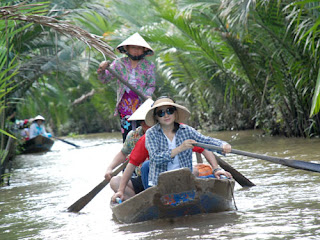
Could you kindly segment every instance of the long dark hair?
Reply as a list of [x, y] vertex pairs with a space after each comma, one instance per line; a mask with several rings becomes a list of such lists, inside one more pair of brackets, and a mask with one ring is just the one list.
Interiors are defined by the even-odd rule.
[[174, 122], [174, 127], [173, 132], [176, 133], [178, 131], [180, 124], [181, 123]]

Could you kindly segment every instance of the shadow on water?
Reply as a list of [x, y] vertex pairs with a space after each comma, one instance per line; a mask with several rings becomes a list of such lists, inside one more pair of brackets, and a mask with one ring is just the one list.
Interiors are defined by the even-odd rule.
[[[128, 232], [131, 234], [137, 234], [140, 238], [142, 237], [148, 239], [188, 239], [186, 238], [204, 239], [210, 237], [219, 238], [218, 228], [220, 232], [224, 228], [226, 232], [229, 226], [231, 226], [238, 220], [239, 216], [237, 212], [231, 211], [227, 212], [195, 215], [169, 219], [165, 219], [155, 220], [132, 224], [123, 224], [118, 227], [118, 231], [124, 232]], [[112, 220], [117, 221], [116, 218]]]

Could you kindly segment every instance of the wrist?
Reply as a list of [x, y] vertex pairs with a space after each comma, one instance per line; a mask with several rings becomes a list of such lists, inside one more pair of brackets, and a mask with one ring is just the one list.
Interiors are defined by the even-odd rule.
[[222, 170], [222, 169], [218, 167], [214, 169], [213, 170], [213, 174], [214, 174], [218, 171]]
[[173, 158], [182, 151], [179, 149], [182, 147], [179, 146], [177, 147], [176, 148], [171, 150], [171, 158]]
[[121, 186], [120, 185], [117, 191], [117, 194], [119, 194], [123, 195], [124, 193], [125, 187]]

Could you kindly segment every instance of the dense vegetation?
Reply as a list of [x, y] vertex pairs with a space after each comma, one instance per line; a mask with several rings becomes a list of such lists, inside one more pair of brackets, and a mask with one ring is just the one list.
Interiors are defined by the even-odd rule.
[[[157, 88], [154, 98], [164, 94], [172, 96], [192, 111], [191, 125], [208, 130], [222, 130], [259, 128], [270, 134], [282, 134], [286, 136], [314, 137], [320, 135], [319, 101], [320, 81], [319, 61], [320, 27], [319, 1], [222, 0], [218, 1], [172, 0], [138, 0], [89, 1], [75, 0], [65, 1], [53, 0], [41, 5], [35, 5], [38, 1], [30, 1], [22, 4], [33, 4], [23, 8], [17, 8], [17, 12], [30, 16], [46, 16], [66, 21], [95, 35], [102, 36], [109, 45], [114, 47], [135, 32], [139, 32], [155, 50], [156, 54], [152, 59], [157, 64]], [[9, 118], [15, 111], [17, 119], [31, 118], [38, 114], [44, 115], [55, 134], [85, 133], [118, 130], [118, 120], [113, 115], [116, 85], [115, 81], [103, 86], [97, 79], [96, 69], [104, 57], [99, 51], [76, 39], [60, 33], [44, 25], [13, 19], [14, 13], [10, 15], [1, 15], [1, 11], [22, 1], [8, 1], [0, 1], [0, 65], [1, 69], [0, 78], [1, 91], [0, 93], [1, 129], [9, 131]], [[73, 104], [75, 100], [93, 90], [94, 94], [77, 104]]]

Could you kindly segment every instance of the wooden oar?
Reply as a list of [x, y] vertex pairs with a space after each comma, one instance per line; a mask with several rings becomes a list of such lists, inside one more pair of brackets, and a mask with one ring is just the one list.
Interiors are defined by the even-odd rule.
[[146, 97], [145, 96], [142, 92], [141, 92], [128, 82], [123, 79], [119, 74], [109, 67], [107, 67], [107, 70], [113, 75], [117, 78], [118, 78], [118, 80], [129, 88], [134, 92], [144, 101], [148, 98]]
[[[109, 181], [105, 179], [100, 183], [86, 195], [82, 197], [70, 206], [68, 207], [67, 211], [76, 213], [80, 211], [83, 208], [100, 192], [109, 182]], [[118, 168], [113, 171], [111, 175], [112, 177], [117, 175], [117, 174], [123, 170], [128, 163], [128, 160], [125, 161], [125, 162], [121, 164]]]
[[197, 163], [203, 163], [203, 161], [200, 153], [196, 152], [196, 155]]
[[[232, 153], [236, 154], [264, 160], [294, 168], [299, 169], [301, 169], [314, 172], [320, 172], [320, 164], [298, 160], [294, 160], [281, 158], [269, 156], [261, 155], [253, 153], [232, 149], [231, 152]], [[204, 148], [220, 151], [222, 151], [222, 148], [213, 145], [198, 143], [194, 145]]]
[[256, 185], [253, 183], [247, 178], [239, 172], [226, 162], [220, 158], [220, 157], [215, 154], [214, 154], [217, 160], [219, 165], [226, 171], [230, 172], [233, 178], [243, 187], [251, 187]]
[[53, 138], [61, 141], [65, 143], [73, 146], [77, 148], [80, 148], [80, 146], [78, 145], [63, 139], [55, 137], [53, 137]]

